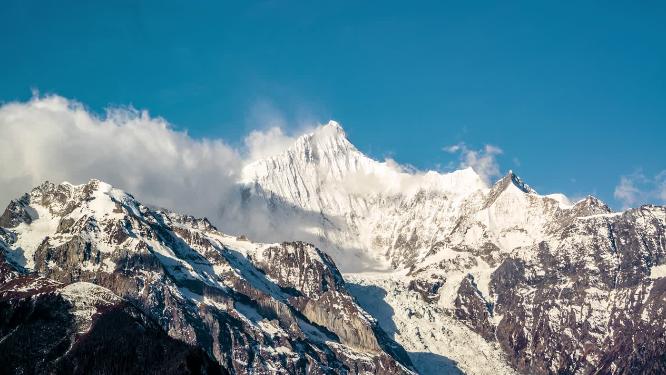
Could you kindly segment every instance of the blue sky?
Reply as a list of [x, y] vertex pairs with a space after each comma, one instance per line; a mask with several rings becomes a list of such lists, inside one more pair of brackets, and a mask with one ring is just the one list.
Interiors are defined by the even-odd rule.
[[243, 2], [96, 2], [8, 1], [0, 3], [0, 101], [29, 100], [32, 88], [74, 99], [100, 112], [110, 105], [131, 105], [162, 117], [196, 137], [223, 138], [233, 144], [271, 115], [284, 119], [288, 128], [297, 129], [303, 122], [336, 120], [342, 123], [354, 145], [375, 158], [389, 156], [422, 169], [439, 168], [458, 163], [458, 155], [445, 152], [444, 147], [464, 142], [472, 151], [491, 144], [504, 151], [496, 156], [501, 170], [513, 169], [541, 193], [562, 192], [574, 197], [592, 193], [619, 208], [624, 202], [613, 192], [623, 182], [629, 181], [638, 200], [658, 203], [666, 169], [666, 5], [665, 1], [618, 2], [423, 2], [407, 5], [403, 2], [328, 2], [324, 4], [283, 1]]

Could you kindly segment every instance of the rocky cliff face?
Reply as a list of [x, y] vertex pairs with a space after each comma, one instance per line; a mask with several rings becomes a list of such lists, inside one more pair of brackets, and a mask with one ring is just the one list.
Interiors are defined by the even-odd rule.
[[[129, 195], [100, 181], [93, 180], [83, 185], [45, 183], [11, 204], [0, 219], [5, 225], [2, 234], [2, 251], [14, 273], [5, 275], [7, 293], [17, 292], [20, 287], [11, 283], [15, 278], [30, 272], [59, 285], [94, 285], [109, 292], [108, 298], [115, 305], [132, 306], [132, 316], [112, 316], [120, 321], [140, 317], [154, 322], [154, 328], [184, 348], [200, 348], [202, 361], [210, 357], [216, 365], [234, 373], [410, 373], [411, 363], [399, 346], [383, 335], [376, 322], [359, 307], [346, 289], [344, 280], [330, 258], [312, 246], [302, 243], [258, 244], [221, 234], [206, 220], [148, 208]], [[100, 336], [95, 336], [94, 345], [99, 345]]]
[[579, 218], [562, 229], [555, 240], [541, 242], [529, 252], [517, 252], [506, 258], [492, 275], [490, 286], [492, 295], [496, 298], [495, 312], [503, 317], [497, 326], [497, 339], [511, 356], [517, 368], [532, 372], [592, 372], [599, 369], [613, 373], [655, 373], [664, 371], [663, 353], [666, 349], [664, 315], [666, 300], [663, 287], [664, 280], [659, 273], [666, 261], [664, 234], [666, 211], [663, 207], [646, 206], [619, 214], [605, 214]]

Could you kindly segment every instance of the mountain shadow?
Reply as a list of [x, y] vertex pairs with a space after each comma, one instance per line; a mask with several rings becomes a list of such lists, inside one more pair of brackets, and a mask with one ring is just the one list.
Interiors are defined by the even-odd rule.
[[[347, 282], [347, 290], [354, 296], [361, 307], [378, 321], [380, 327], [391, 339], [395, 340], [396, 335], [399, 331], [394, 321], [395, 310], [384, 300], [388, 293], [385, 289], [374, 285], [363, 285], [350, 282]], [[434, 375], [463, 374], [455, 361], [445, 356], [429, 352], [415, 352], [406, 351], [419, 374], [424, 375]]]

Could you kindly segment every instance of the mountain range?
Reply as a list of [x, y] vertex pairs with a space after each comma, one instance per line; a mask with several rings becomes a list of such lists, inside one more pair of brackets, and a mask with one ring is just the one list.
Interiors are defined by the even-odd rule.
[[331, 122], [297, 139], [288, 150], [246, 165], [237, 184], [241, 212], [224, 212], [209, 220], [154, 207], [102, 181], [92, 180], [81, 185], [44, 183], [11, 202], [0, 218], [0, 362], [7, 363], [18, 373], [162, 372], [173, 373], [314, 373], [433, 374], [452, 373], [489, 374], [666, 373], [666, 207], [648, 205], [616, 213], [591, 195], [574, 203], [562, 194], [541, 195], [511, 171], [490, 186], [471, 167], [449, 173], [411, 171], [391, 161], [377, 162], [355, 149], [338, 123]]

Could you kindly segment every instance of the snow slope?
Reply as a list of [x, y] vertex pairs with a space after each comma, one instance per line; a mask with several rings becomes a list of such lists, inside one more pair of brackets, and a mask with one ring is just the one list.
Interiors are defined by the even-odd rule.
[[515, 370], [511, 368], [505, 355], [497, 343], [489, 342], [450, 315], [441, 307], [425, 302], [417, 292], [411, 291], [404, 281], [406, 275], [397, 273], [362, 273], [358, 274], [345, 274], [351, 292], [365, 309], [377, 319], [384, 330], [391, 335], [408, 351], [413, 363], [420, 374], [429, 375], [460, 374], [458, 373], [493, 375], [516, 374]]

